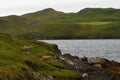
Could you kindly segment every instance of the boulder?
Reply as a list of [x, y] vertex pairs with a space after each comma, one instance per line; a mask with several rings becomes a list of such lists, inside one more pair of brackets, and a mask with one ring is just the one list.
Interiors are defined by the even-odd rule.
[[70, 59], [79, 59], [79, 57], [77, 56], [72, 56], [71, 54], [67, 53], [62, 56], [69, 58]]
[[83, 73], [82, 75], [83, 79], [84, 77], [88, 77], [88, 74], [87, 73]]
[[[106, 59], [99, 57], [90, 57], [92, 58], [84, 57], [80, 58], [80, 57], [73, 56], [69, 54], [65, 54], [61, 56], [60, 55], [59, 60], [64, 64], [64, 68], [70, 70], [74, 72], [80, 73], [81, 74], [81, 78], [79, 79], [75, 79], [78, 80], [119, 80], [120, 78], [119, 76], [120, 72], [120, 64], [116, 62], [112, 61], [110, 61]], [[70, 80], [69, 78], [68, 80]]]
[[104, 64], [105, 63], [105, 59], [104, 58], [96, 57], [90, 57], [92, 58], [88, 58], [88, 63], [91, 64]]
[[95, 64], [92, 66], [102, 69], [102, 65], [100, 64]]

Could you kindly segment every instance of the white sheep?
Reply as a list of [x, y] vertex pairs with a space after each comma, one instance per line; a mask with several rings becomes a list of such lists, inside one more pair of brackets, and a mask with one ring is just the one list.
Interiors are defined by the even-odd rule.
[[29, 46], [25, 46], [23, 47], [23, 51], [24, 53], [29, 54], [31, 49], [32, 49], [33, 46], [31, 45]]
[[49, 56], [45, 55], [40, 58], [41, 61], [46, 61], [51, 59], [52, 57], [53, 56]]

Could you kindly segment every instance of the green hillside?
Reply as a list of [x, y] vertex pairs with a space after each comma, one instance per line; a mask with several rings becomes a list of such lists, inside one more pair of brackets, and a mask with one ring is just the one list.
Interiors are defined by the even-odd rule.
[[36, 12], [27, 14], [20, 16], [10, 15], [12, 16], [2, 17], [0, 19], [0, 32], [11, 34], [11, 35], [16, 36], [29, 38], [42, 39], [102, 39], [100, 38], [109, 39], [120, 39], [120, 9], [106, 8], [86, 8], [76, 13], [66, 13], [54, 10], [55, 9], [49, 8]]
[[[13, 38], [9, 35], [0, 33], [0, 80], [47, 80], [49, 79], [49, 76], [69, 78], [75, 78], [79, 77], [78, 73], [77, 73], [64, 69], [64, 65], [60, 62], [56, 59], [61, 56], [61, 54], [57, 47], [57, 45], [53, 44], [44, 43], [44, 42], [30, 40], [17, 38]], [[29, 54], [23, 49], [25, 49], [24, 46], [30, 46], [31, 44], [32, 46], [31, 50], [29, 50]], [[42, 58], [42, 56], [51, 56], [50, 60], [45, 61], [41, 60]], [[52, 70], [52, 74], [51, 72]], [[48, 79], [46, 79], [47, 77]]]

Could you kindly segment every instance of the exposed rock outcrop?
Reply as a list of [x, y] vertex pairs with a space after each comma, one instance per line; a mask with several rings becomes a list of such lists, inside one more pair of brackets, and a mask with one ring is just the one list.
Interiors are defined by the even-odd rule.
[[[98, 57], [92, 58], [94, 57], [90, 58], [85, 57], [81, 58], [74, 56], [73, 56], [69, 54], [64, 54], [63, 56], [59, 57], [59, 59], [65, 66], [64, 65], [65, 69], [72, 70], [72, 71], [80, 73], [82, 76], [82, 78], [80, 79], [76, 79], [79, 80], [120, 80], [120, 72], [119, 74], [120, 68], [120, 63], [112, 61], [110, 61], [106, 59]], [[116, 70], [118, 71], [113, 71]]]

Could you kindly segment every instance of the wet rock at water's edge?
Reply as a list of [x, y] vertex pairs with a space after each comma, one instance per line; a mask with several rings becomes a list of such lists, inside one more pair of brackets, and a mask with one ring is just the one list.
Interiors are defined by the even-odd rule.
[[70, 70], [71, 70], [75, 72], [77, 72], [81, 74], [82, 74], [82, 78], [80, 79], [77, 80], [120, 80], [120, 63], [114, 61], [110, 61], [106, 59], [98, 57], [94, 57], [88, 58], [86, 57], [80, 58], [76, 56], [73, 56], [69, 54], [65, 54], [61, 56], [60, 55], [59, 60], [65, 65], [64, 68]]

